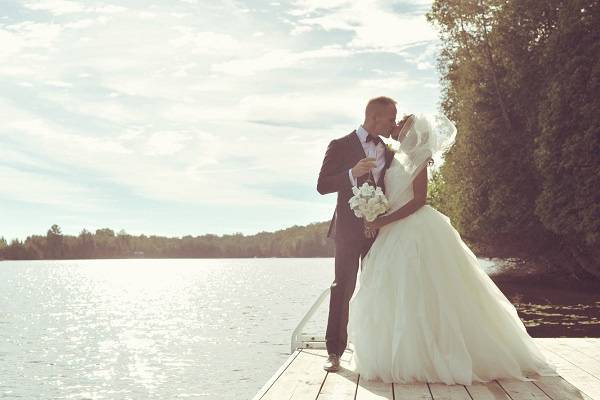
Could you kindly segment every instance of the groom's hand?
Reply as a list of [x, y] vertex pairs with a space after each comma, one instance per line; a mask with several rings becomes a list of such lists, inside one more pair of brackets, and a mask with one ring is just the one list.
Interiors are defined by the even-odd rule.
[[353, 177], [356, 178], [360, 177], [368, 173], [371, 169], [376, 168], [376, 159], [367, 157], [360, 160], [351, 170]]

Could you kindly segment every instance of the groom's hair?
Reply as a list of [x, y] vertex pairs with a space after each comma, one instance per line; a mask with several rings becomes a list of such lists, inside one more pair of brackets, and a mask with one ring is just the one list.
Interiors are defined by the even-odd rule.
[[365, 112], [365, 116], [366, 116], [374, 112], [374, 111], [382, 108], [382, 106], [394, 106], [398, 103], [391, 98], [384, 96], [380, 96], [375, 98], [370, 99], [366, 107]]

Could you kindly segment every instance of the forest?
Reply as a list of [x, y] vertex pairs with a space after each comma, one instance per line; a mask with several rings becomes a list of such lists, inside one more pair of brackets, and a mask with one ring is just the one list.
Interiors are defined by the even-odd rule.
[[459, 134], [434, 180], [436, 207], [449, 216], [462, 235], [530, 259], [540, 259], [552, 269], [562, 270], [578, 277], [600, 279], [600, 108], [600, 2], [593, 0], [500, 1], [496, 0], [436, 0], [426, 18], [440, 29], [442, 47], [438, 65], [443, 93], [441, 109], [456, 124]]

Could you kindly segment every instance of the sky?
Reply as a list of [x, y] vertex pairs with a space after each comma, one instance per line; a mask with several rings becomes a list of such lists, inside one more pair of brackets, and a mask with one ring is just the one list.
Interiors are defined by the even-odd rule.
[[317, 177], [328, 142], [354, 130], [362, 121], [367, 100], [384, 94], [397, 100], [398, 113], [434, 113], [439, 109], [440, 91], [436, 60], [440, 45], [435, 28], [425, 20], [431, 1], [309, 0], [287, 1], [129, 0], [1, 0], [0, 7], [0, 234], [9, 240], [46, 232], [52, 224], [59, 224], [64, 234], [77, 235], [84, 228], [91, 231], [105, 227], [137, 235], [144, 233], [169, 236], [242, 233], [247, 234], [330, 220], [335, 206], [336, 194], [322, 196], [316, 192]]

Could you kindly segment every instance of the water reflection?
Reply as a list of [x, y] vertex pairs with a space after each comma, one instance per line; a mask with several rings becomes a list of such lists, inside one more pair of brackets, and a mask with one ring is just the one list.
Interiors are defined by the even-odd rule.
[[498, 286], [515, 306], [530, 335], [534, 337], [600, 337], [600, 292], [588, 289], [570, 290], [548, 287], [537, 287], [532, 284], [521, 283], [499, 282]]
[[[249, 260], [112, 260], [9, 262], [0, 262], [0, 397], [10, 398], [143, 399], [200, 398], [213, 399], [251, 398], [288, 357], [291, 332], [318, 295], [330, 284], [333, 277], [333, 259], [255, 259]], [[533, 285], [516, 285], [500, 284], [500, 288], [515, 305], [532, 336], [599, 336], [600, 299], [598, 294], [538, 288]], [[307, 327], [307, 332], [323, 336], [327, 314], [326, 303]], [[483, 269], [494, 267], [484, 261]]]

